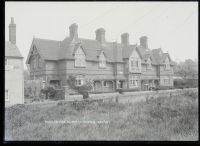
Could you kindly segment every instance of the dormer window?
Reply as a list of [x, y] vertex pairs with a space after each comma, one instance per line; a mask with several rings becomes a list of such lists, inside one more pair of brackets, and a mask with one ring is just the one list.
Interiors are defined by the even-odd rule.
[[135, 48], [129, 58], [129, 71], [132, 72], [140, 72], [141, 70], [141, 58], [136, 49]]
[[75, 66], [78, 67], [85, 67], [86, 66], [86, 62], [85, 58], [86, 58], [82, 48], [79, 47], [76, 52], [75, 55]]
[[151, 60], [152, 59], [148, 58], [147, 63], [147, 69], [152, 69]]
[[101, 68], [105, 68], [106, 66], [106, 59], [104, 53], [101, 53], [99, 57], [99, 67]]
[[170, 70], [170, 62], [168, 58], [165, 60], [165, 68], [166, 70]]

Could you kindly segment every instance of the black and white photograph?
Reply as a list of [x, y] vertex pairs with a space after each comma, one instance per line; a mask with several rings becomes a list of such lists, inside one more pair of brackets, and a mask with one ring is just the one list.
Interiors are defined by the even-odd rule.
[[199, 141], [199, 128], [198, 67], [198, 1], [192, 1], [151, 1], [107, 1], [87, 1], [83, 2], [63, 1], [5, 1], [5, 18], [4, 22], [5, 40], [5, 66], [4, 71], [5, 75], [4, 114], [4, 142], [19, 141]]

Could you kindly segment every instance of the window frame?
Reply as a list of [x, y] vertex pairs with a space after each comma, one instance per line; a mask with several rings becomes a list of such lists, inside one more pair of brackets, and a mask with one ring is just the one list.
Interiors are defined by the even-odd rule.
[[170, 61], [168, 57], [165, 61], [165, 70], [170, 70], [171, 69], [170, 65]]
[[141, 69], [141, 65], [138, 64], [141, 64], [140, 59], [138, 58], [131, 57], [130, 60], [130, 71], [140, 71]]
[[105, 86], [103, 87], [109, 87], [109, 82], [108, 81], [104, 81], [103, 85]]
[[75, 66], [76, 67], [86, 67], [86, 57], [84, 52], [82, 48], [80, 47], [76, 50], [75, 57], [74, 55], [75, 61], [74, 60], [75, 64], [74, 62]]
[[99, 57], [99, 68], [106, 68], [106, 64], [107, 66], [106, 62], [106, 58], [103, 52], [102, 52]]
[[133, 88], [139, 87], [139, 80], [137, 76], [131, 76], [129, 80], [129, 85], [132, 89]]
[[81, 75], [77, 75], [79, 76], [76, 76], [75, 85], [78, 86], [82, 86], [84, 84], [83, 81], [83, 77]]
[[150, 57], [147, 61], [147, 69], [150, 70], [152, 69], [152, 65]]

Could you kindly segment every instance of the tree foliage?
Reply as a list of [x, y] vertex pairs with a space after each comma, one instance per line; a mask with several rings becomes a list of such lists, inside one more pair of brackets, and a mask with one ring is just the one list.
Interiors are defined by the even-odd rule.
[[79, 93], [79, 94], [83, 95], [83, 97], [84, 99], [89, 97], [89, 96], [88, 92], [91, 91], [92, 87], [92, 83], [89, 81], [85, 81], [85, 83], [83, 85], [79, 86], [76, 85], [76, 77], [72, 76], [69, 76], [68, 80], [67, 78], [67, 82], [70, 88], [73, 89]]
[[178, 64], [174, 67], [174, 71], [175, 75], [177, 75], [183, 77], [184, 79], [189, 78], [194, 78], [196, 74], [197, 76], [198, 72], [198, 62], [196, 61], [190, 60], [192, 59], [188, 59], [183, 62], [177, 63]]

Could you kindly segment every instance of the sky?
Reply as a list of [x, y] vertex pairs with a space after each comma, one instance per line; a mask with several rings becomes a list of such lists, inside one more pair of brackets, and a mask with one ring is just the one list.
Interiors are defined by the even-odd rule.
[[9, 32], [8, 27], [12, 17], [14, 17], [14, 21], [16, 25], [16, 43], [20, 51], [24, 58], [24, 63], [26, 61], [33, 37], [54, 40], [62, 41], [65, 37], [69, 36], [69, 26], [74, 23], [78, 23], [78, 36], [82, 38], [95, 39], [95, 30], [102, 27], [106, 30], [106, 41], [114, 41], [121, 42], [121, 34], [127, 32], [129, 33], [130, 44], [140, 44], [139, 38], [144, 35], [148, 37], [148, 45], [150, 49], [160, 48], [161, 47], [164, 52], [168, 52], [173, 60], [178, 62], [183, 61], [186, 59], [198, 59], [198, 2], [5, 2], [5, 40], [9, 40]]

